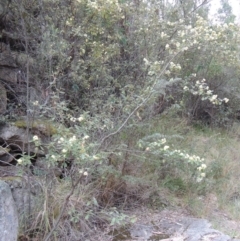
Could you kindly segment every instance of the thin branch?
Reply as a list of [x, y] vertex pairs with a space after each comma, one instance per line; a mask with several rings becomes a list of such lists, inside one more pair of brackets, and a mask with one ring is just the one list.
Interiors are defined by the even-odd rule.
[[[25, 52], [27, 57], [26, 66], [26, 81], [27, 99], [27, 103], [26, 101], [27, 109], [27, 125], [26, 132], [28, 142], [27, 145], [27, 153], [29, 157], [30, 155], [30, 144], [29, 140], [30, 132], [30, 122], [29, 103], [30, 96], [29, 81], [29, 77], [30, 73], [29, 68], [29, 45], [28, 34], [24, 17], [24, 8], [22, 4], [22, 1], [20, 1], [20, 6], [19, 13], [20, 11], [21, 24], [23, 32], [24, 41]], [[29, 169], [27, 172], [28, 176], [27, 174], [28, 196], [28, 208], [29, 216], [31, 213], [31, 196], [30, 194], [31, 190], [30, 183], [30, 179], [29, 174], [30, 176]]]
[[[146, 98], [138, 105], [134, 108], [134, 109], [128, 116], [125, 120], [117, 130], [109, 134], [102, 139], [100, 143], [98, 149], [97, 147], [96, 154], [99, 151], [103, 144], [108, 138], [117, 134], [122, 130], [130, 119], [140, 107], [144, 105], [152, 96], [155, 91], [154, 92], [155, 85], [156, 87], [157, 82], [155, 82], [152, 87], [150, 92]], [[170, 63], [181, 51], [180, 51], [174, 55], [168, 62], [162, 70], [158, 77], [161, 77], [163, 75]]]

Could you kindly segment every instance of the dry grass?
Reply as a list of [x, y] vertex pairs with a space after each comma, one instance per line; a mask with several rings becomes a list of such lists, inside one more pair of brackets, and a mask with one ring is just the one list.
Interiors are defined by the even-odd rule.
[[[240, 216], [240, 160], [239, 156], [240, 146], [240, 123], [235, 123], [229, 130], [213, 129], [204, 127], [203, 129], [196, 128], [183, 124], [183, 121], [175, 120], [174, 123], [169, 123], [165, 122], [167, 126], [162, 126], [161, 130], [165, 130], [166, 135], [173, 134], [173, 130], [183, 135], [184, 140], [179, 143], [175, 140], [171, 141], [173, 146], [177, 146], [190, 152], [195, 153], [205, 158], [208, 168], [207, 173], [207, 177], [204, 183], [206, 191], [200, 194], [193, 191], [185, 195], [180, 201], [182, 206], [190, 210], [195, 215], [200, 217], [207, 218], [223, 231], [228, 231], [229, 235], [240, 236], [239, 228]], [[232, 228], [223, 228], [231, 221]]]

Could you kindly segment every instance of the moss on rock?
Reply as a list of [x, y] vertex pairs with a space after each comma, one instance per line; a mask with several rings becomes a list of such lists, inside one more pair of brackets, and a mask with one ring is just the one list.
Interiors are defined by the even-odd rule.
[[[43, 120], [39, 119], [41, 120], [36, 120], [30, 121], [29, 126], [30, 129], [34, 131], [34, 130], [38, 131], [47, 136], [51, 136], [58, 133], [56, 126], [51, 122], [48, 120]], [[27, 128], [28, 126], [28, 124], [26, 120], [24, 119], [20, 120], [18, 120], [13, 123], [16, 127], [21, 128]]]

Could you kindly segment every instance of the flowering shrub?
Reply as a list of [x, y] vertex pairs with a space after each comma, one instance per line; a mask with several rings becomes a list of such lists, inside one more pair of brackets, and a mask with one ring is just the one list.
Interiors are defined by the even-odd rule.
[[[170, 146], [166, 145], [167, 141], [166, 138], [158, 138], [159, 134], [153, 134], [155, 135], [145, 137], [138, 142], [139, 147], [144, 150], [146, 158], [147, 160], [149, 157], [149, 155], [152, 156], [151, 159], [156, 158], [160, 161], [156, 164], [158, 165], [161, 164], [171, 166], [173, 172], [175, 167], [177, 169], [178, 175], [182, 176], [181, 175], [180, 169], [185, 168], [191, 169], [191, 179], [192, 177], [194, 182], [201, 182], [206, 175], [205, 170], [207, 166], [204, 159], [196, 155], [192, 155], [183, 150], [179, 150], [170, 148]], [[156, 139], [153, 142], [152, 139]], [[185, 174], [186, 176], [186, 169]]]
[[229, 99], [228, 98], [224, 98], [222, 99], [218, 98], [218, 95], [212, 93], [214, 92], [208, 88], [210, 87], [207, 84], [205, 79], [204, 79], [200, 81], [198, 80], [194, 83], [196, 84], [191, 85], [188, 82], [189, 86], [189, 88], [186, 84], [183, 89], [185, 91], [183, 92], [188, 92], [194, 95], [194, 96], [198, 96], [200, 97], [202, 101], [207, 100], [208, 100], [214, 105], [220, 105], [223, 103], [228, 103]]
[[[17, 160], [18, 165], [21, 166], [30, 166], [31, 164], [31, 160], [32, 156], [28, 155], [28, 153], [23, 153], [22, 157], [18, 159]], [[36, 135], [35, 134], [30, 142], [31, 144], [32, 142], [35, 146], [35, 152], [37, 153], [39, 149], [39, 148], [41, 145], [41, 139]]]
[[[36, 6], [17, 6], [22, 1], [13, 1], [9, 7], [22, 10], [21, 14], [9, 14], [17, 18], [7, 25], [13, 25], [12, 29], [20, 36], [20, 40], [24, 37], [31, 46], [22, 46], [22, 49], [30, 49], [26, 56], [36, 56], [35, 61], [36, 65], [30, 66], [30, 79], [35, 81], [40, 90], [44, 92], [43, 100], [33, 98], [32, 106], [28, 106], [28, 113], [34, 113], [52, 118], [60, 128], [58, 134], [51, 137], [51, 142], [46, 146], [47, 152], [46, 161], [47, 167], [65, 167], [70, 163], [70, 170], [65, 179], [66, 184], [71, 178], [72, 183], [80, 177], [94, 184], [99, 189], [99, 180], [106, 179], [104, 183], [96, 193], [108, 193], [117, 186], [115, 182], [127, 184], [120, 179], [126, 163], [132, 161], [128, 154], [136, 147], [132, 143], [138, 142], [144, 163], [148, 166], [153, 165], [153, 169], [167, 175], [175, 175], [198, 183], [205, 178], [207, 166], [203, 158], [172, 147], [165, 139], [155, 133], [153, 137], [132, 136], [130, 132], [125, 135], [127, 140], [117, 136], [126, 125], [130, 129], [143, 123], [149, 125], [143, 117], [152, 114], [156, 99], [161, 95], [160, 106], [168, 97], [173, 100], [169, 105], [176, 103], [192, 118], [201, 109], [208, 107], [217, 110], [232, 103], [231, 95], [226, 95], [215, 87], [232, 78], [227, 72], [230, 68], [237, 75], [240, 69], [238, 53], [240, 40], [238, 26], [233, 23], [218, 25], [211, 24], [204, 13], [189, 4], [189, 16], [183, 16], [176, 7], [182, 8], [179, 0], [174, 5], [167, 1], [153, 1], [81, 0], [71, 1], [49, 0], [43, 2], [39, 14]], [[126, 156], [114, 165], [108, 162], [106, 156], [110, 153], [122, 152], [119, 147], [125, 146]], [[110, 213], [113, 224], [125, 221], [125, 217], [114, 211]], [[26, 155], [18, 160], [19, 165], [30, 165], [32, 159]], [[24, 36], [19, 19], [26, 21], [28, 36]], [[41, 139], [35, 135], [32, 141], [37, 148], [41, 148]], [[181, 80], [184, 86], [175, 92], [171, 86]], [[88, 218], [97, 210], [91, 207], [85, 209]], [[140, 108], [145, 105], [147, 114], [140, 112]], [[91, 194], [84, 190], [84, 194], [90, 198]], [[141, 177], [145, 170], [138, 170]], [[79, 217], [75, 210], [73, 216]], [[18, 41], [17, 46], [23, 41]], [[83, 189], [82, 185], [79, 192]]]
[[60, 162], [61, 164], [62, 162], [63, 166], [63, 168], [67, 161], [71, 161], [71, 165], [75, 166], [75, 168], [77, 168], [79, 173], [84, 175], [85, 176], [89, 175], [88, 174], [88, 170], [93, 164], [93, 162], [98, 160], [99, 156], [91, 154], [91, 144], [87, 143], [90, 136], [86, 135], [82, 135], [79, 133], [73, 134], [69, 134], [64, 137], [60, 136], [56, 136], [52, 141], [50, 146], [49, 147], [49, 153], [47, 156], [48, 161], [49, 165], [54, 166], [58, 166]]

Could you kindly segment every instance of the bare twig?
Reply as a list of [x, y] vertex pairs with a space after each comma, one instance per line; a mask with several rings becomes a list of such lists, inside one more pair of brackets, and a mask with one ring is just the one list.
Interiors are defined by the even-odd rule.
[[[28, 34], [25, 21], [24, 14], [25, 14], [23, 5], [21, 0], [19, 5], [20, 7], [19, 11], [21, 20], [21, 24], [23, 32], [24, 43], [25, 51], [27, 57], [26, 66], [26, 81], [27, 87], [26, 85], [27, 93], [27, 104], [26, 102], [27, 108], [27, 127], [26, 125], [27, 138], [29, 141], [30, 129], [30, 122], [29, 103], [29, 98], [30, 94], [29, 87], [29, 74], [30, 76], [29, 67], [29, 43]], [[28, 190], [28, 208], [29, 216], [31, 213], [31, 196], [30, 194], [31, 190], [29, 176], [30, 174], [28, 169], [27, 173], [27, 177], [28, 181], [27, 180]], [[30, 144], [28, 140], [27, 147], [27, 153], [29, 157], [30, 155]]]

